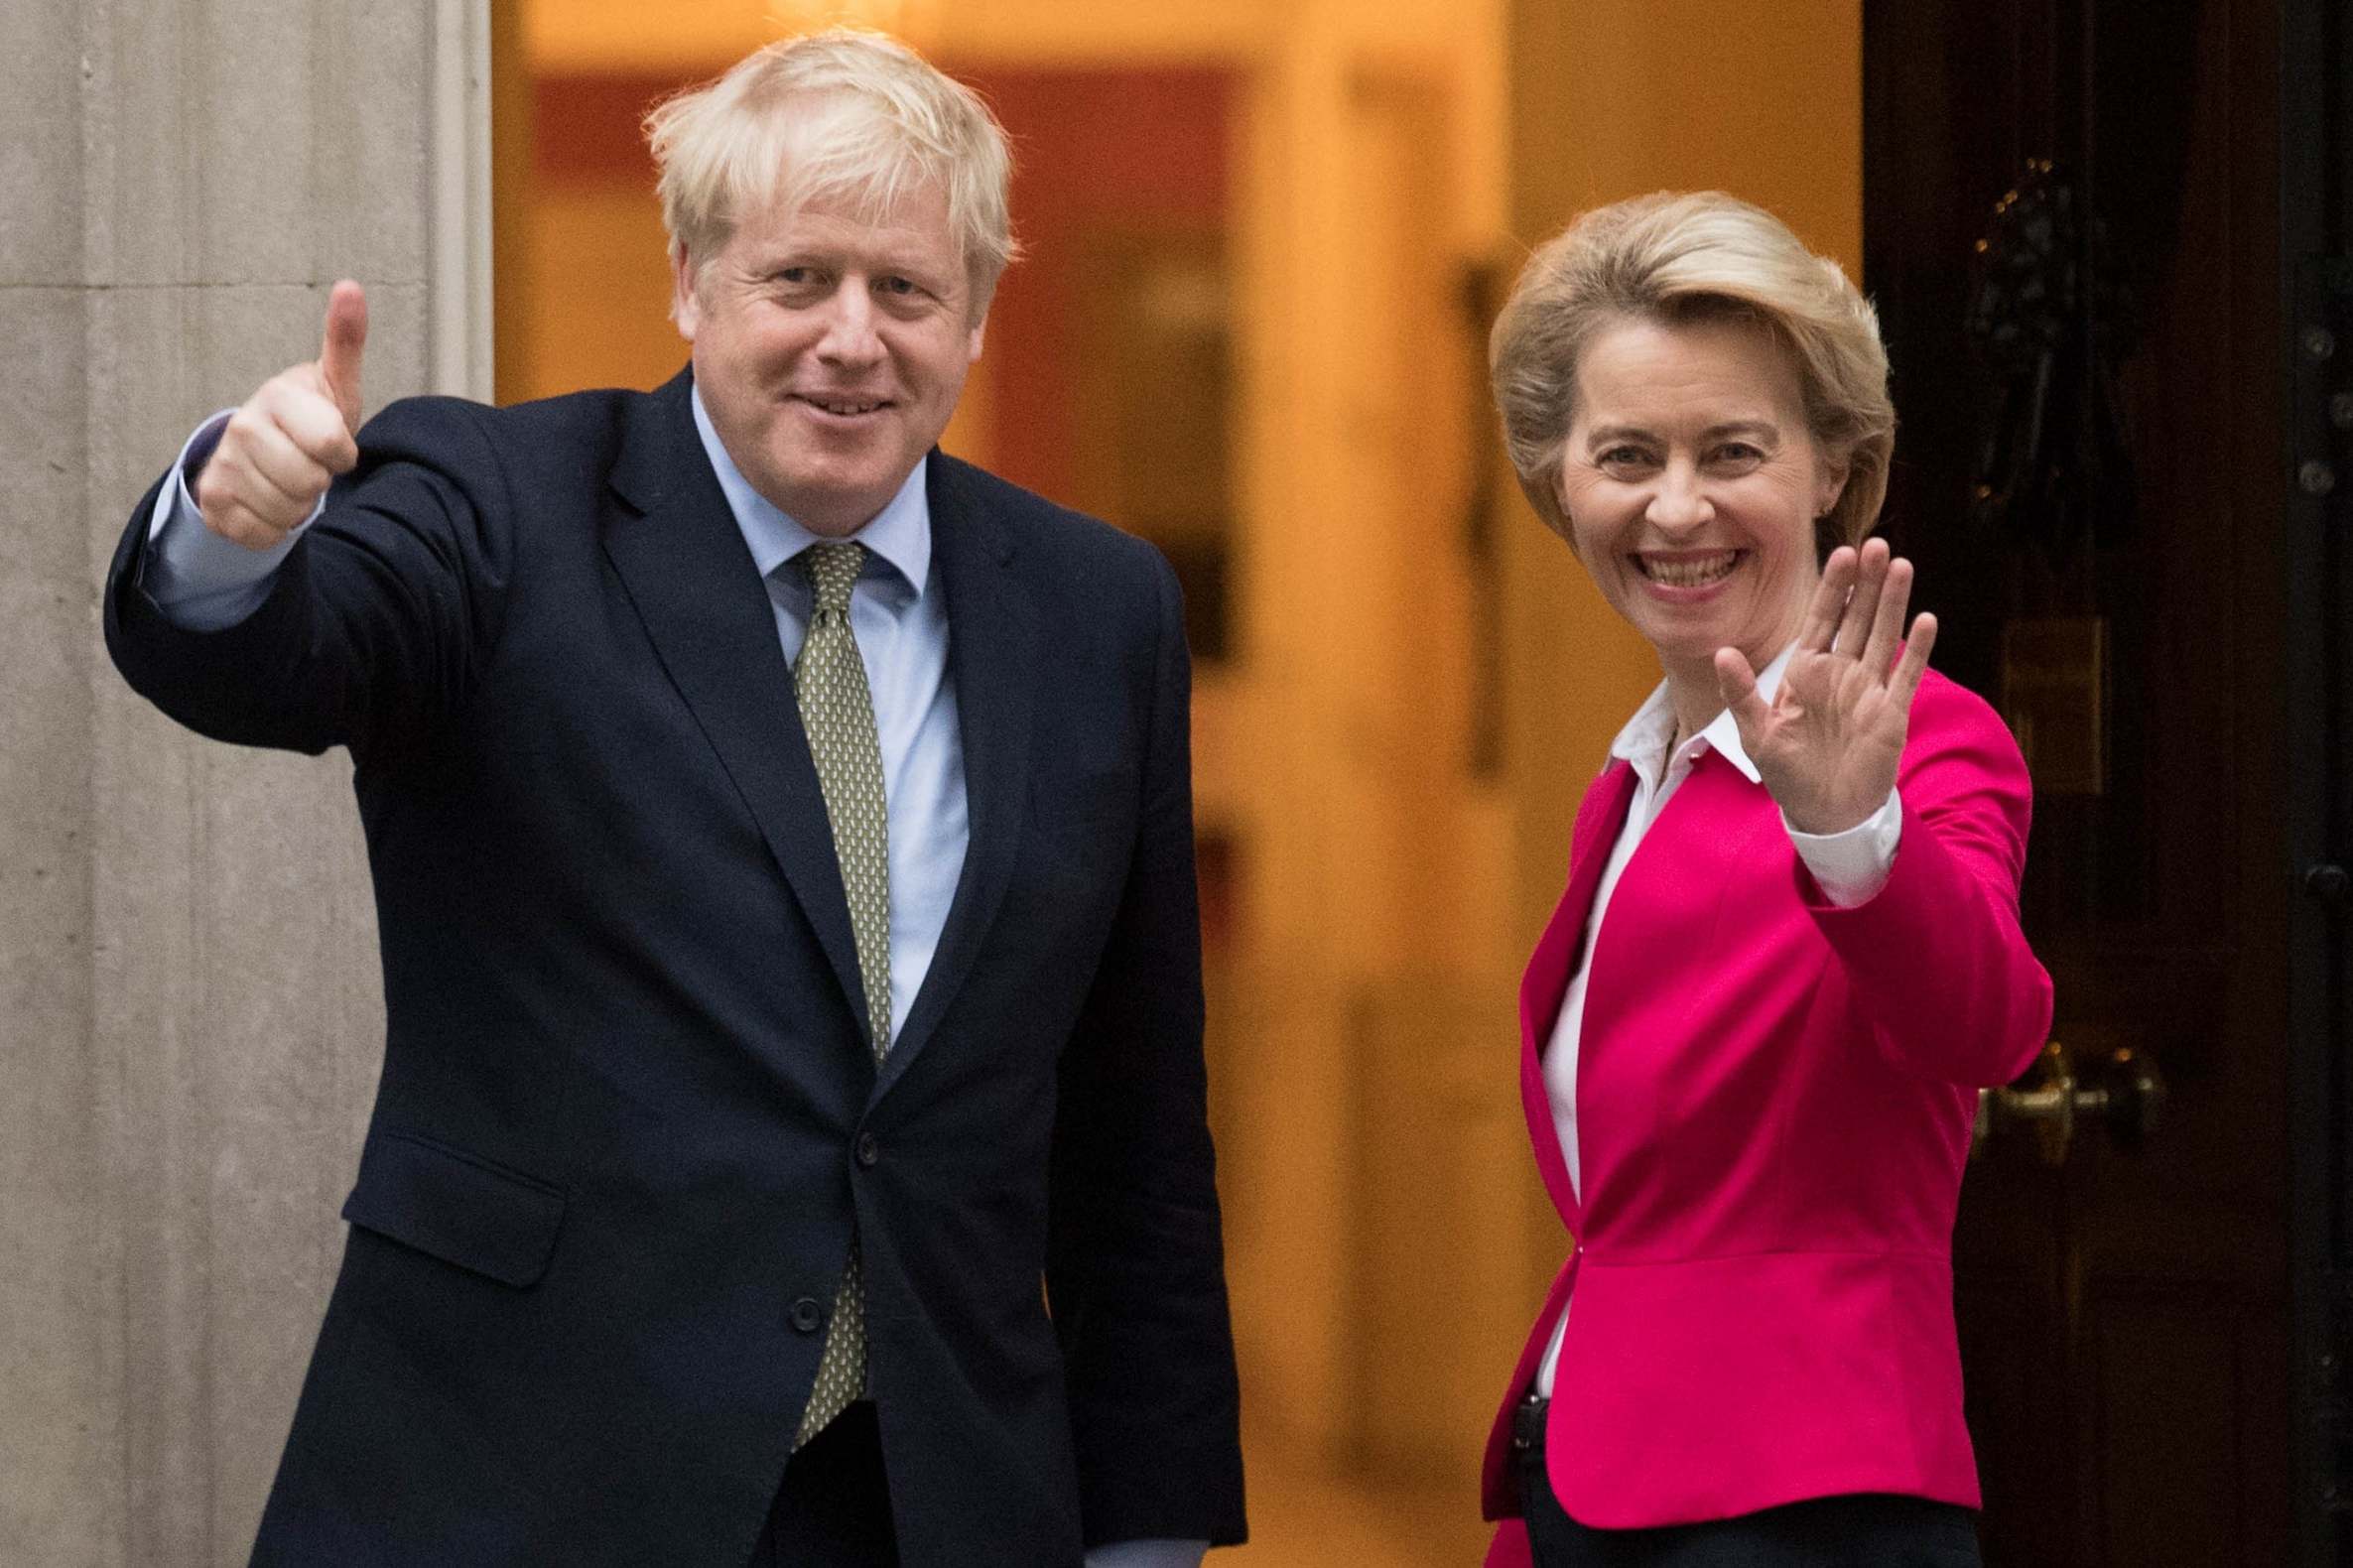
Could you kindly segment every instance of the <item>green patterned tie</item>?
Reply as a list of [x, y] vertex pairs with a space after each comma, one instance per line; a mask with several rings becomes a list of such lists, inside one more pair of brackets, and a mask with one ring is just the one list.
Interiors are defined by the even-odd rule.
[[[824, 798], [848, 901], [876, 1063], [887, 1053], [891, 1031], [887, 827], [883, 774], [869, 687], [850, 619], [850, 595], [866, 553], [862, 545], [838, 542], [812, 545], [797, 559], [814, 587], [815, 604], [794, 674], [796, 697]], [[861, 1250], [854, 1233], [815, 1381], [794, 1447], [807, 1443], [861, 1393], [865, 1376]]]

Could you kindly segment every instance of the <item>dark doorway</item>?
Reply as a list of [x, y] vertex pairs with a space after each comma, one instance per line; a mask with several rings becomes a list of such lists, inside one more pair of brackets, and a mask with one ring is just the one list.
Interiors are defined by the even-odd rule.
[[2031, 1081], [1993, 1102], [1956, 1235], [1957, 1289], [1991, 1568], [2334, 1563], [2353, 1484], [2338, 1485], [2336, 1366], [2353, 1299], [2348, 1192], [2345, 917], [2315, 867], [2348, 853], [2345, 617], [2353, 607], [2349, 434], [2329, 424], [2329, 397], [2352, 389], [2353, 324], [2319, 257], [2345, 254], [2345, 7], [2311, 0], [1866, 0], [1866, 280], [1887, 327], [1901, 421], [1889, 526], [1944, 623], [1938, 664], [2005, 709], [2037, 776], [2025, 918], [2059, 986], [2054, 1051]]
[[2295, 1354], [2294, 1540], [2299, 1563], [2353, 1563], [2353, 10], [2338, 0], [2290, 0], [2283, 23], [2283, 288], [2286, 301], [2288, 605], [2288, 866], [2294, 891], [2289, 914], [2289, 1056]]

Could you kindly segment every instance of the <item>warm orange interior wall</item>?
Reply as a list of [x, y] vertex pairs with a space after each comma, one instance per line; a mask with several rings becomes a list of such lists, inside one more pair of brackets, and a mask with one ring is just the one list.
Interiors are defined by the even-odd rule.
[[1738, 0], [1518, 0], [1514, 97], [1514, 225], [1525, 239], [1551, 232], [1575, 209], [1657, 189], [1722, 189], [1765, 206], [1788, 222], [1807, 243], [1860, 274], [1862, 230], [1860, 0], [1779, 0], [1768, 8]]
[[521, 94], [529, 132], [526, 152], [497, 158], [499, 174], [519, 187], [521, 217], [512, 239], [512, 260], [502, 256], [497, 292], [500, 328], [497, 397], [504, 403], [597, 386], [651, 387], [684, 365], [688, 348], [668, 319], [670, 285], [664, 232], [653, 191], [654, 171], [638, 123], [659, 98], [708, 72], [623, 70], [532, 74]]
[[994, 415], [983, 438], [991, 467], [1013, 482], [1068, 503], [1076, 497], [1073, 458], [1076, 448], [1071, 390], [1078, 382], [1078, 262], [1089, 230], [1192, 223], [1223, 231], [1228, 223], [1229, 114], [1235, 90], [1232, 72], [1214, 67], [963, 68], [953, 60], [944, 63], [986, 97], [1013, 141], [1017, 160], [1010, 200], [1025, 257], [1008, 272], [991, 307], [985, 350]]

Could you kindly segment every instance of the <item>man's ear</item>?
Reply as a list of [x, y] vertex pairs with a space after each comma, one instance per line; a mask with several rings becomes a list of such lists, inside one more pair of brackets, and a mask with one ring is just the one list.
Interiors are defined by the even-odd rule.
[[985, 307], [979, 318], [975, 320], [969, 330], [968, 351], [968, 364], [977, 362], [982, 351], [986, 320], [986, 312]]
[[682, 243], [673, 243], [670, 253], [673, 287], [671, 315], [683, 337], [690, 343], [694, 341], [699, 324], [700, 310], [697, 287], [697, 266]]

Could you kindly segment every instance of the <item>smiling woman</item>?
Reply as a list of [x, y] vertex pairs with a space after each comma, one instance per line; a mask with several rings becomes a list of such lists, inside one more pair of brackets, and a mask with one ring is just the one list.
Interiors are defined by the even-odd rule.
[[1845, 482], [1845, 466], [1815, 443], [1805, 422], [1802, 394], [1785, 352], [1763, 326], [1729, 316], [1678, 327], [1636, 319], [1607, 328], [1587, 347], [1579, 363], [1579, 409], [1565, 444], [1558, 481], [1571, 544], [1613, 607], [1645, 637], [1705, 708], [1717, 649], [1731, 646], [1761, 670], [1793, 638], [1818, 579], [1814, 520], [1829, 512]]
[[1520, 1078], [1539, 1170], [1574, 1239], [1495, 1423], [1487, 1455], [1486, 1512], [1502, 1520], [1490, 1565], [1937, 1563], [1975, 1563], [1976, 1475], [1961, 1405], [1948, 1244], [1978, 1087], [2016, 1077], [2043, 1042], [2051, 988], [2016, 922], [2029, 793], [2017, 745], [1983, 702], [1926, 670], [1936, 622], [1920, 615], [1902, 640], [1912, 570], [1873, 539], [1894, 434], [1873, 313], [1841, 273], [1764, 211], [1720, 195], [1645, 197], [1591, 212], [1532, 256], [1492, 336], [1493, 380], [1520, 484], [1618, 612], [1651, 644], [1666, 679], [1621, 732], [1577, 819], [1568, 886], [1526, 970]]

